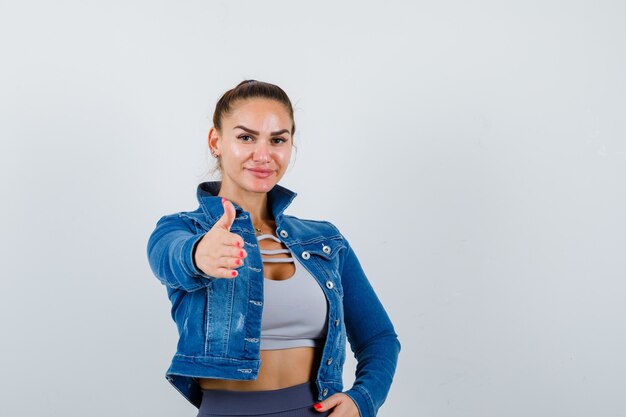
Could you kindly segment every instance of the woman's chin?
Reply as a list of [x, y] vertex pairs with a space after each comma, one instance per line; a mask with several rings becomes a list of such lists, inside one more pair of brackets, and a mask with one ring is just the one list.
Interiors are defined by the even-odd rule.
[[252, 192], [264, 193], [268, 192], [275, 186], [277, 182], [275, 178], [272, 179], [268, 178], [266, 179], [255, 179], [249, 183], [248, 190]]

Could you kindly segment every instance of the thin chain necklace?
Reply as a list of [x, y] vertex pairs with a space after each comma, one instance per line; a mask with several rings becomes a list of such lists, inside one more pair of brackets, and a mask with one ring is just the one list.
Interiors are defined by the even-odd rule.
[[[262, 230], [265, 225], [265, 224], [262, 223], [260, 227], [256, 227], [253, 223], [253, 227], [257, 233], [257, 234], [261, 234], [263, 233]], [[269, 225], [268, 226], [269, 228]]]

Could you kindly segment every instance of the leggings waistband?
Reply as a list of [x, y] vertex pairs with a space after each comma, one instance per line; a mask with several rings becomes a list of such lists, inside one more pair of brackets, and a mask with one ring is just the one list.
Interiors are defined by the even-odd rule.
[[241, 391], [219, 390], [210, 389], [208, 390], [202, 390], [203, 396], [200, 411], [207, 413], [217, 414], [240, 415], [252, 414], [275, 413], [310, 406], [317, 402], [317, 387], [314, 381], [310, 381], [305, 383], [280, 389], [261, 391]]

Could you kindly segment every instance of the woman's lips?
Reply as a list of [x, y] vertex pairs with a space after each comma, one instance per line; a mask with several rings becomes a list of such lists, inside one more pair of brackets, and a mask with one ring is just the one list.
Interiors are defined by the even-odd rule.
[[275, 171], [268, 169], [261, 169], [247, 168], [249, 172], [253, 175], [258, 178], [266, 178], [270, 176]]

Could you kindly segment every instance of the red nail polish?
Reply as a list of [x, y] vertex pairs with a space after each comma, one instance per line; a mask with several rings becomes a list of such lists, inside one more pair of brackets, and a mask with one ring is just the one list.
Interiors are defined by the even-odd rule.
[[237, 240], [236, 245], [238, 248], [241, 247], [239, 240], [238, 242]]
[[241, 265], [242, 263], [241, 259], [237, 259], [236, 262], [237, 265]]
[[244, 252], [242, 251], [240, 251], [239, 256], [240, 257], [242, 258], [244, 256]]
[[320, 403], [316, 403], [315, 405], [314, 403], [314, 407], [316, 410], [320, 410], [322, 407], [322, 405]]
[[237, 275], [237, 271], [232, 271], [231, 274], [232, 277], [235, 277]]

